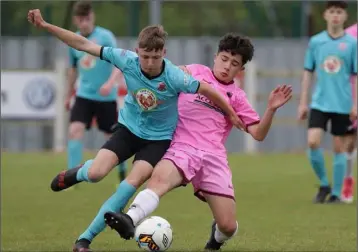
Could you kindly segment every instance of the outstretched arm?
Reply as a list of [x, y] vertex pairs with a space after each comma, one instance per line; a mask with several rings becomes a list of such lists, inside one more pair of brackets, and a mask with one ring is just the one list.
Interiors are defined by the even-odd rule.
[[292, 90], [291, 86], [285, 86], [275, 88], [270, 94], [267, 108], [262, 118], [259, 123], [248, 127], [248, 133], [251, 134], [254, 139], [258, 141], [263, 141], [266, 137], [268, 133], [272, 123], [273, 118], [277, 109], [287, 103], [292, 97]]
[[100, 56], [101, 46], [96, 44], [82, 36], [70, 31], [51, 24], [44, 21], [42, 17], [39, 9], [37, 9], [28, 11], [28, 21], [38, 28], [44, 29], [52, 34], [71, 47], [77, 49], [77, 50], [86, 52], [94, 56], [98, 57]]

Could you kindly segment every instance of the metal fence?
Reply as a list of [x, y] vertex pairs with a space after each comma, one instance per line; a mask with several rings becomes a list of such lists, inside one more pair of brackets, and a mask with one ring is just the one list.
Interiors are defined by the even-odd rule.
[[[284, 76], [279, 72], [298, 71], [302, 68], [304, 54], [307, 44], [307, 40], [285, 39], [266, 39], [254, 38], [253, 42], [255, 46], [255, 60], [260, 69], [271, 73], [259, 78], [259, 86], [257, 109], [262, 116], [266, 105], [266, 99], [269, 93], [277, 84], [286, 83], [293, 85], [293, 90], [296, 96], [289, 104], [279, 111], [273, 127], [266, 140], [259, 144], [259, 151], [278, 151], [276, 152], [303, 150], [306, 144], [306, 134], [304, 125], [300, 125], [295, 121], [297, 106], [297, 98], [300, 88], [300, 75], [290, 75]], [[67, 53], [65, 45], [51, 37], [35, 38], [3, 37], [1, 45], [1, 61], [2, 69], [10, 70], [15, 69], [31, 70], [38, 69], [53, 69], [57, 57], [64, 57]], [[1, 126], [1, 148], [11, 151], [31, 151], [52, 148], [52, 138], [53, 122], [49, 121], [12, 121], [2, 120]], [[211, 66], [217, 47], [218, 38], [205, 37], [170, 38], [167, 45], [167, 58], [177, 64], [200, 63]], [[243, 150], [243, 132], [233, 131], [227, 142], [228, 152], [239, 152]], [[86, 148], [95, 149], [101, 146], [105, 138], [94, 129], [86, 134], [85, 141]], [[118, 38], [118, 47], [130, 49], [135, 48], [135, 38]], [[325, 145], [329, 143], [326, 138]]]

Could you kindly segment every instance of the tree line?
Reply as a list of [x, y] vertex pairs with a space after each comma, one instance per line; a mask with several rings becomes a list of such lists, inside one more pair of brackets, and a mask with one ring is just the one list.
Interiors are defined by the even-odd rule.
[[[322, 15], [325, 1], [311, 2], [311, 12], [306, 14], [303, 1], [167, 1], [162, 1], [162, 23], [170, 36], [219, 36], [229, 31], [236, 31], [252, 37], [275, 37], [279, 36], [290, 37], [310, 36], [324, 29], [325, 25]], [[1, 31], [3, 36], [32, 36], [47, 35], [42, 31], [36, 30], [27, 23], [27, 11], [32, 8], [40, 8], [46, 20], [57, 25], [74, 30], [71, 24], [71, 11], [74, 1], [1, 1]], [[136, 36], [140, 30], [148, 24], [149, 14], [148, 1], [98, 1], [93, 2], [97, 24], [113, 31], [116, 36]], [[357, 21], [357, 1], [349, 3], [349, 19], [347, 24], [351, 24]]]

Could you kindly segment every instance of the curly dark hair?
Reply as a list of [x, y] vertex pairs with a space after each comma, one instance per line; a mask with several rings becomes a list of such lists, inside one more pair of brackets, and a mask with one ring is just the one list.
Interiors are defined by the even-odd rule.
[[327, 1], [326, 5], [326, 9], [328, 9], [332, 7], [340, 8], [345, 10], [346, 8], [347, 10], [348, 5], [346, 1]]
[[249, 38], [235, 33], [228, 33], [222, 37], [219, 43], [218, 49], [218, 53], [225, 51], [230, 53], [233, 55], [241, 55], [242, 57], [243, 64], [244, 66], [247, 62], [252, 60], [254, 53], [254, 47], [251, 42]]

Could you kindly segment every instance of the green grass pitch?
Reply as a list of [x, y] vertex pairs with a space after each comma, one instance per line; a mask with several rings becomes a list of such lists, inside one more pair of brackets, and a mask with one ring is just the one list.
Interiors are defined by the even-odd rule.
[[[315, 205], [310, 202], [317, 190], [317, 182], [304, 154], [260, 154], [258, 155], [230, 155], [230, 164], [233, 172], [237, 206], [237, 216], [240, 229], [238, 235], [224, 247], [223, 251], [356, 251], [356, 204], [346, 205]], [[117, 181], [115, 171], [98, 184], [81, 184], [77, 189], [57, 193], [51, 192], [49, 186], [53, 177], [66, 166], [66, 158], [64, 154], [39, 153], [23, 154], [15, 154], [3, 153], [1, 163], [2, 172], [1, 181], [1, 230], [2, 238], [1, 251], [72, 251], [72, 244], [78, 236], [88, 225], [103, 202], [114, 192]], [[163, 198], [159, 208], [154, 214], [164, 217], [172, 224], [174, 231], [174, 241], [170, 250], [175, 251], [198, 251], [202, 249], [209, 235], [212, 218], [207, 205], [196, 199], [192, 194], [192, 186], [173, 191]], [[134, 241], [122, 241], [116, 233], [107, 229], [91, 244], [94, 251], [140, 251]], [[331, 177], [331, 159], [328, 155], [326, 162]], [[88, 153], [87, 157], [94, 156]]]

